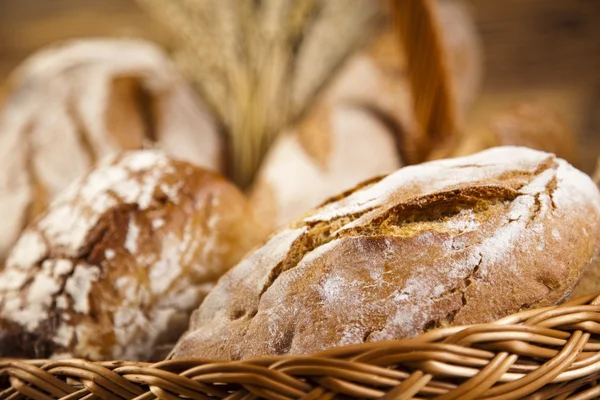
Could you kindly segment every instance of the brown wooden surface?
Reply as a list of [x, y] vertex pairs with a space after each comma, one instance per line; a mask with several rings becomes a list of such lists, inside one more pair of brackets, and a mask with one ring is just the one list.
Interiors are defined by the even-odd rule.
[[486, 69], [486, 87], [496, 89], [506, 86], [545, 86], [559, 83], [574, 84], [585, 82], [598, 82], [600, 78], [600, 1], [594, 0], [468, 0], [485, 47]]
[[130, 0], [0, 0], [0, 80], [4, 77], [22, 60], [34, 50], [56, 41], [76, 37], [119, 36], [142, 37], [164, 44], [168, 42], [166, 33], [160, 24], [151, 19], [143, 13], [134, 1]]
[[[543, 98], [559, 107], [579, 135], [583, 169], [590, 172], [600, 149], [600, 0], [467, 0], [473, 12], [485, 49], [486, 71], [482, 94], [474, 109], [474, 116], [499, 108], [513, 99], [526, 98]], [[169, 46], [169, 35], [160, 24], [146, 16], [132, 0], [0, 0], [0, 82], [22, 60], [34, 50], [55, 41], [72, 37], [99, 36], [130, 36], [147, 38]]]

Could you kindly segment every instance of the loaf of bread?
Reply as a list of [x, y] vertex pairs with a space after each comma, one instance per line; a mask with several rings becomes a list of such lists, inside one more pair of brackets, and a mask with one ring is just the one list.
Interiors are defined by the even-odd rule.
[[0, 106], [0, 257], [2, 263], [24, 226], [47, 207], [52, 198], [74, 180], [90, 169], [96, 161], [114, 152], [157, 146], [172, 156], [218, 171], [222, 164], [222, 149], [216, 123], [203, 103], [199, 100], [172, 65], [167, 56], [152, 44], [135, 40], [116, 40], [80, 40], [67, 42], [44, 49], [30, 57], [10, 76], [4, 100]]
[[160, 152], [147, 150], [129, 152], [111, 157], [60, 195], [47, 211], [24, 231], [0, 272], [0, 355], [34, 358], [57, 357], [80, 357], [93, 360], [125, 359], [129, 360], [148, 359], [161, 344], [174, 344], [187, 325], [190, 313], [196, 308], [219, 277], [257, 243], [259, 230], [244, 195], [218, 175], [185, 162], [172, 160]]
[[336, 197], [276, 234], [262, 247], [247, 256], [221, 279], [191, 318], [190, 327], [173, 351], [172, 357], [207, 357], [221, 359], [243, 359], [268, 355], [312, 353], [335, 346], [410, 337], [437, 327], [488, 322], [518, 311], [557, 303], [568, 297], [584, 270], [600, 251], [600, 193], [589, 177], [551, 154], [518, 147], [498, 147], [468, 157], [436, 161], [403, 168], [388, 176], [366, 182]]
[[[411, 88], [406, 76], [406, 57], [393, 24], [389, 23], [381, 28], [367, 46], [350, 57], [320, 97], [313, 103], [304, 117], [295, 125], [282, 132], [274, 142], [267, 154], [258, 173], [251, 192], [251, 201], [261, 219], [274, 229], [300, 216], [329, 197], [349, 188], [366, 179], [392, 172], [404, 165], [417, 163], [424, 160], [428, 151], [424, 134], [416, 125]], [[442, 0], [435, 2], [444, 37], [456, 91], [457, 108], [463, 119], [478, 88], [481, 71], [481, 61], [476, 35], [461, 1]]]
[[[598, 293], [600, 292], [600, 257], [593, 262], [591, 267], [586, 271], [575, 288], [571, 296], [572, 300], [586, 295]], [[592, 179], [597, 186], [600, 187], [600, 157], [596, 164], [596, 168], [592, 175]]]
[[466, 127], [461, 140], [457, 143], [449, 143], [452, 147], [440, 149], [440, 153], [431, 157], [436, 158], [463, 156], [488, 148], [498, 146], [523, 146], [552, 153], [572, 163], [577, 163], [578, 159], [576, 149], [576, 135], [556, 108], [544, 101], [531, 99], [518, 101], [511, 104], [498, 106], [494, 104], [481, 107], [478, 117], [472, 119]]

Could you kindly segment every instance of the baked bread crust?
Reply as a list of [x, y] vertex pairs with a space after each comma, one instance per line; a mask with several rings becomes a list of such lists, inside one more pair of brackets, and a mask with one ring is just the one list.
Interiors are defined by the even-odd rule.
[[60, 195], [50, 208], [25, 230], [10, 255], [0, 275], [0, 355], [34, 358], [59, 357], [79, 357], [94, 360], [125, 359], [148, 359], [161, 344], [174, 344], [187, 326], [189, 316], [220, 276], [238, 261], [259, 239], [257, 226], [243, 194], [219, 175], [180, 161], [174, 161], [159, 151], [134, 151], [111, 157]]
[[52, 199], [69, 184], [91, 169], [97, 160], [120, 151], [157, 147], [175, 157], [211, 169], [220, 170], [222, 165], [222, 146], [216, 123], [206, 107], [177, 72], [167, 56], [154, 45], [140, 40], [71, 40], [40, 50], [23, 63], [11, 76], [8, 82], [6, 96], [0, 107], [0, 218], [3, 222], [0, 228], [0, 262], [4, 261], [9, 250], [24, 227], [49, 204]]
[[411, 337], [435, 327], [488, 322], [520, 310], [558, 303], [569, 295], [583, 271], [600, 251], [600, 193], [589, 177], [553, 155], [524, 148], [500, 147], [462, 158], [436, 161], [404, 168], [386, 177], [367, 182], [333, 199], [272, 237], [263, 247], [250, 254], [221, 279], [192, 317], [189, 329], [176, 346], [172, 357], [207, 357], [221, 359], [243, 359], [266, 355], [311, 353], [339, 345]]

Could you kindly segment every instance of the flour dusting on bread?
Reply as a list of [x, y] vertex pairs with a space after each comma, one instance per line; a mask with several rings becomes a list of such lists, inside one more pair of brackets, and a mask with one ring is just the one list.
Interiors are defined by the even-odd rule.
[[267, 355], [309, 353], [344, 344], [411, 337], [436, 327], [488, 322], [523, 309], [557, 303], [569, 295], [584, 270], [600, 251], [600, 225], [600, 193], [589, 177], [550, 154], [523, 148], [495, 148], [469, 157], [439, 161], [403, 168], [386, 177], [363, 184], [331, 200], [277, 234], [272, 240], [288, 247], [278, 247], [277, 257], [269, 258], [274, 243], [268, 243], [251, 254], [222, 278], [195, 314], [188, 331], [175, 348], [174, 357], [201, 357], [241, 359]]
[[260, 239], [258, 226], [242, 193], [216, 174], [170, 158], [160, 151], [146, 150], [111, 156], [65, 191], [36, 222], [27, 228], [0, 272], [0, 325], [11, 334], [0, 341], [0, 348], [29, 357], [62, 357], [71, 356], [95, 359], [146, 359], [151, 356], [154, 346], [174, 342], [184, 329], [188, 316], [204, 297], [217, 279]]
[[[123, 151], [157, 147], [173, 157], [215, 170], [222, 168], [222, 144], [215, 121], [207, 108], [175, 69], [166, 54], [149, 42], [125, 39], [97, 39], [93, 40], [73, 40], [42, 49], [23, 62], [9, 78], [7, 95], [0, 109], [0, 216], [3, 221], [0, 231], [0, 261], [4, 261], [25, 226], [48, 207], [49, 203], [71, 183], [86, 173], [105, 157]], [[89, 203], [92, 208], [101, 209], [114, 203], [114, 199], [102, 196]], [[140, 158], [130, 167], [145, 169], [147, 164], [154, 162], [154, 156], [136, 155]], [[127, 184], [116, 175], [111, 179], [107, 170], [106, 175], [99, 178], [105, 183], [116, 182]], [[135, 194], [139, 187], [130, 183], [124, 192]], [[69, 218], [69, 210], [63, 210], [62, 217]], [[145, 199], [140, 199], [141, 204], [150, 199], [148, 192]], [[97, 183], [90, 181], [92, 188]]]

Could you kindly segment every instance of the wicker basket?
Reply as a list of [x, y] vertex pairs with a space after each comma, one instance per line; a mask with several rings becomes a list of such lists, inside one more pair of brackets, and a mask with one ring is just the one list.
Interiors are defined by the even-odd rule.
[[[525, 311], [488, 324], [453, 327], [431, 331], [412, 339], [361, 344], [332, 349], [315, 355], [270, 357], [243, 361], [214, 361], [202, 359], [171, 360], [153, 364], [127, 361], [93, 362], [82, 360], [32, 360], [0, 359], [0, 399], [141, 399], [259, 399], [331, 399], [336, 398], [435, 399], [590, 399], [600, 396], [600, 387], [595, 383], [600, 377], [600, 293], [561, 305]], [[429, 0], [394, 0], [402, 33], [407, 38], [409, 32], [428, 40], [403, 44], [413, 56], [410, 60], [433, 60], [437, 68], [422, 69], [416, 61], [408, 66], [416, 102], [415, 111], [422, 128], [433, 136], [435, 132], [457, 130], [446, 69], [439, 57], [439, 38], [428, 21]]]
[[413, 339], [361, 344], [337, 348], [311, 356], [282, 356], [230, 362], [199, 359], [170, 360], [154, 364], [120, 361], [95, 363], [82, 360], [0, 360], [0, 398], [13, 400], [28, 398], [43, 400], [57, 398], [66, 399], [209, 399], [323, 399], [346, 398], [417, 399], [433, 398], [440, 399], [590, 399], [600, 396], [600, 387], [596, 383], [600, 376], [600, 293], [557, 306], [524, 311], [488, 324], [453, 327], [431, 331]]

